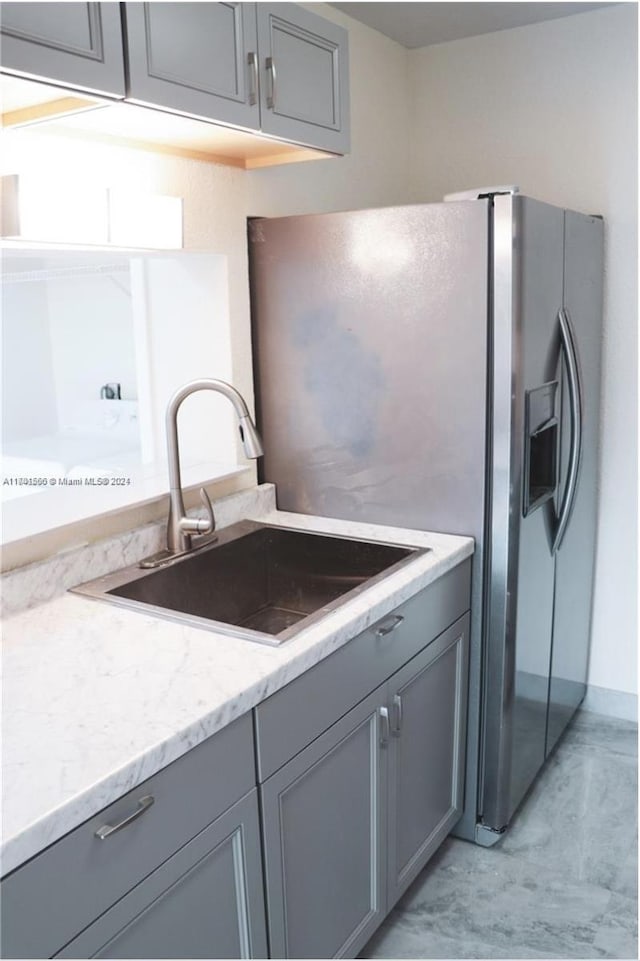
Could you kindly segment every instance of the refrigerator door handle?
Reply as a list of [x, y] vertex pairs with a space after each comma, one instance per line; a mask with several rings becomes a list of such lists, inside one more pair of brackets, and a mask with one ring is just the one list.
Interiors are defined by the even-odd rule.
[[567, 481], [558, 516], [558, 522], [552, 547], [552, 554], [555, 554], [561, 545], [572, 513], [578, 482], [582, 453], [583, 431], [582, 427], [583, 413], [583, 389], [575, 338], [572, 324], [568, 313], [565, 308], [560, 308], [558, 315], [560, 329], [561, 345], [564, 356], [567, 373], [571, 428], [571, 439]]

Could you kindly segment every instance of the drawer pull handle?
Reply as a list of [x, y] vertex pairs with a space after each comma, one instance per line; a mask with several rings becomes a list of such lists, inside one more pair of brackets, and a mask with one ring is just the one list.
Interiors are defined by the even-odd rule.
[[115, 825], [104, 825], [95, 832], [95, 837], [101, 840], [104, 840], [127, 826], [137, 819], [154, 804], [154, 797], [150, 795], [139, 798], [137, 809], [131, 814]]
[[377, 628], [375, 632], [376, 636], [381, 637], [387, 636], [391, 633], [404, 621], [404, 617], [401, 615], [395, 615], [390, 621]]

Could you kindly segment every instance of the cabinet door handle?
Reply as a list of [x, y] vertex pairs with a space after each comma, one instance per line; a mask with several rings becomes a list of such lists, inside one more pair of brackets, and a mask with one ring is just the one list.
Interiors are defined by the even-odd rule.
[[258, 59], [255, 52], [249, 52], [247, 55], [247, 62], [250, 69], [249, 93], [248, 102], [250, 106], [256, 105], [257, 101], [258, 79]]
[[400, 736], [403, 722], [403, 711], [402, 698], [400, 694], [396, 694], [393, 698], [394, 718], [394, 725], [392, 729], [393, 736]]
[[275, 63], [272, 57], [267, 57], [265, 63], [266, 71], [270, 78], [270, 90], [267, 95], [266, 102], [268, 109], [275, 109], [277, 76]]
[[142, 797], [138, 801], [138, 805], [135, 811], [121, 821], [114, 825], [105, 824], [96, 831], [94, 836], [100, 840], [104, 840], [127, 826], [144, 814], [154, 803], [154, 797], [150, 795]]
[[376, 636], [381, 637], [387, 636], [391, 633], [404, 621], [404, 617], [401, 615], [395, 615], [395, 616], [375, 630]]
[[383, 748], [389, 743], [390, 729], [389, 712], [387, 706], [379, 707], [380, 727], [380, 744]]

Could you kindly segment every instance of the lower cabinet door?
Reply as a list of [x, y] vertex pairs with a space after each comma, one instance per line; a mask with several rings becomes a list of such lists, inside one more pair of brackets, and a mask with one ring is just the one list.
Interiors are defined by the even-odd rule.
[[112, 907], [56, 956], [62, 958], [194, 959], [247, 958], [265, 958], [267, 953], [257, 795], [255, 788], [217, 819]]
[[462, 814], [464, 778], [464, 748], [466, 737], [466, 721], [468, 642], [469, 619], [467, 615], [442, 634], [389, 680], [389, 708], [391, 716], [391, 737], [389, 754], [388, 869], [388, 910], [395, 903], [445, 838]]
[[272, 958], [316, 958], [355, 957], [385, 916], [383, 835], [385, 770], [388, 745], [388, 721], [384, 685], [364, 700], [262, 784], [267, 898]]

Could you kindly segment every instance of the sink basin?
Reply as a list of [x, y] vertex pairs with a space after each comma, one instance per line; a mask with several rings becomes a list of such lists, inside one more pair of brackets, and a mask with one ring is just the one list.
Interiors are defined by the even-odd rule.
[[398, 567], [427, 550], [367, 541], [242, 521], [220, 532], [215, 542], [160, 569], [148, 571], [133, 566], [74, 588], [75, 592], [182, 622], [265, 643], [279, 644]]

